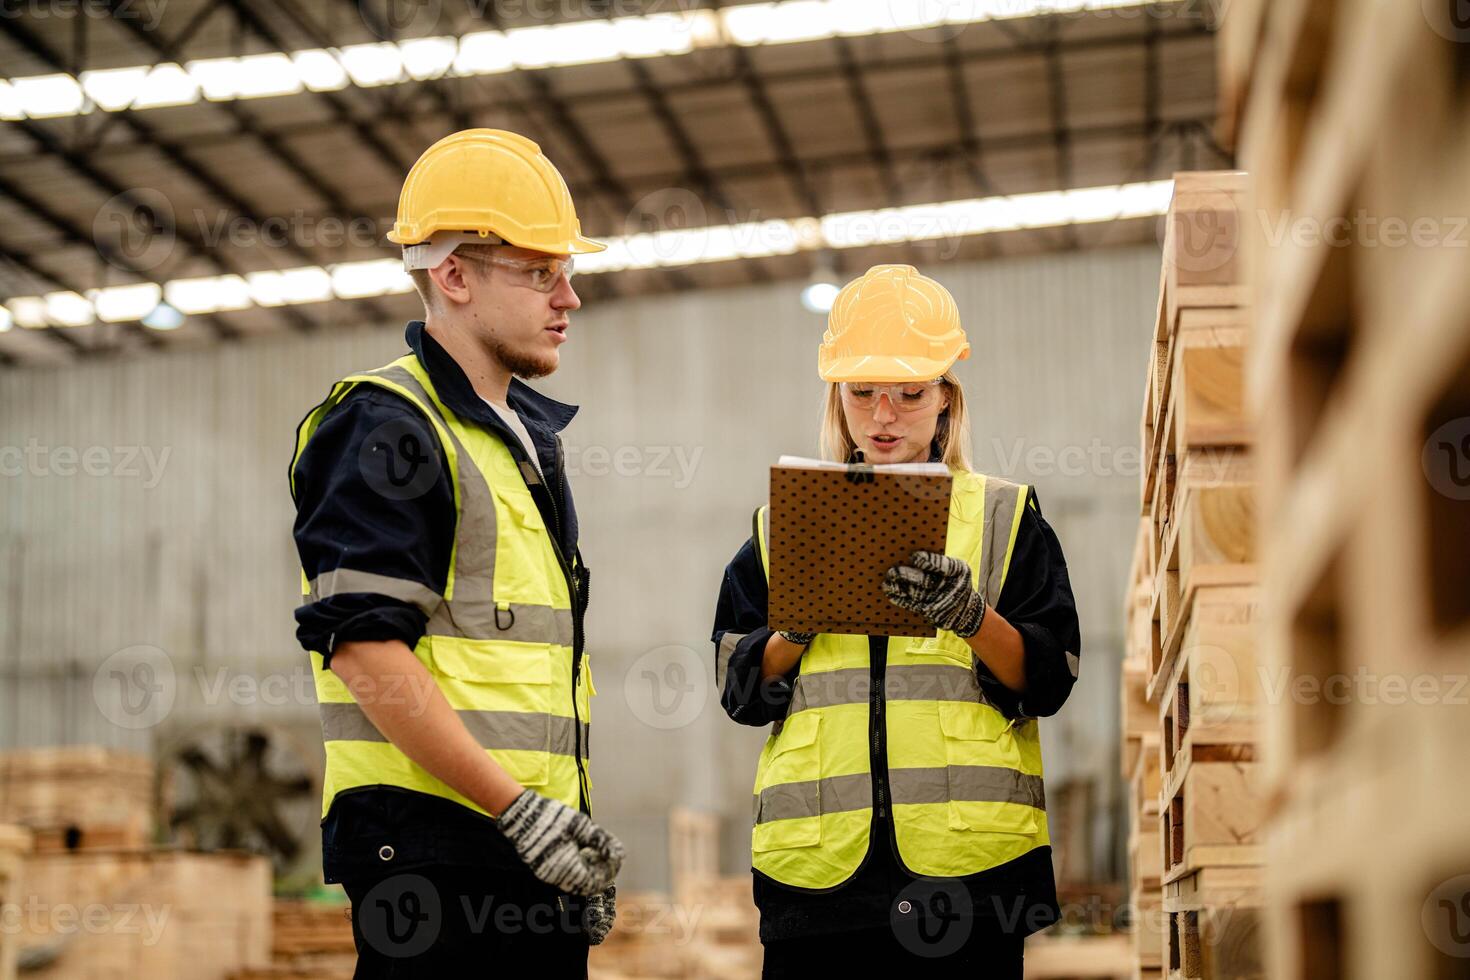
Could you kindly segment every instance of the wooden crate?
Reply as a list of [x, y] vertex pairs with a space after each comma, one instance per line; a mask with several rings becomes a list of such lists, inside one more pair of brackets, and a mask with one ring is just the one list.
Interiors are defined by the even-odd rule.
[[1268, 975], [1264, 968], [1265, 944], [1262, 934], [1262, 891], [1260, 869], [1252, 867], [1208, 867], [1164, 884], [1162, 906], [1167, 920], [1163, 966], [1165, 975], [1192, 980], [1260, 980]]
[[1204, 588], [1199, 593], [1168, 683], [1159, 690], [1160, 765], [1166, 779], [1191, 759], [1253, 761], [1258, 733], [1258, 706], [1264, 699], [1255, 657], [1256, 612], [1259, 592], [1255, 586]]
[[1129, 815], [1133, 827], [1154, 827], [1159, 813], [1162, 788], [1162, 771], [1160, 765], [1159, 736], [1156, 731], [1143, 739], [1129, 779]]
[[1261, 862], [1260, 832], [1264, 811], [1255, 761], [1217, 761], [1207, 758], [1181, 759], [1165, 783], [1159, 819], [1164, 850], [1162, 879], [1167, 883], [1206, 867], [1257, 865]]
[[1162, 906], [1162, 895], [1156, 881], [1153, 886], [1137, 888], [1129, 895], [1132, 912], [1130, 930], [1134, 958], [1140, 967], [1158, 969], [1162, 963], [1168, 920]]

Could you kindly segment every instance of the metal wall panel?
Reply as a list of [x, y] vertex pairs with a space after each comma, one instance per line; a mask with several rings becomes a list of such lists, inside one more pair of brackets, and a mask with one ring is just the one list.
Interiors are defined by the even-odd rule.
[[[286, 474], [296, 423], [342, 373], [384, 362], [402, 350], [400, 331], [360, 328], [59, 368], [14, 369], [0, 373], [0, 488], [0, 617], [0, 745], [88, 742], [145, 747], [166, 728], [250, 718], [309, 727], [315, 718], [305, 657], [293, 639], [297, 581]], [[814, 368], [824, 320], [800, 309], [794, 283], [625, 300], [576, 313], [561, 371], [537, 385], [583, 408], [565, 434], [592, 581], [590, 656], [599, 689], [593, 769], [598, 815], [630, 844], [629, 887], [657, 886], [665, 876], [665, 813], [675, 803], [715, 807], [726, 815], [728, 867], [746, 867], [750, 783], [762, 733], [728, 722], [713, 691], [709, 629], [724, 565], [749, 534], [750, 511], [765, 498], [766, 467], [780, 452], [814, 455], [822, 389]], [[934, 267], [962, 308], [975, 354], [959, 366], [973, 412], [978, 467], [1038, 487], [1043, 509], [1063, 543], [1084, 624], [1082, 682], [1061, 715], [1042, 723], [1049, 781], [1095, 777], [1106, 801], [1116, 792], [1117, 685], [1122, 589], [1137, 516], [1137, 423], [1160, 258], [1155, 248], [1130, 248]], [[158, 648], [175, 693], [166, 717], [120, 714], [116, 696], [137, 665], [136, 645]]]

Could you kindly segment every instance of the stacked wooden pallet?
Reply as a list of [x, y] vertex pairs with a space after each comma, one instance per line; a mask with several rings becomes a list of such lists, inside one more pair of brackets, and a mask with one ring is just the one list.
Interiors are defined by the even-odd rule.
[[69, 746], [25, 749], [0, 754], [0, 823], [20, 824], [32, 830], [37, 851], [86, 848], [137, 848], [151, 840], [155, 802], [155, 768], [150, 757], [96, 746]]
[[225, 853], [203, 854], [155, 849], [112, 851], [96, 849], [75, 852], [57, 851], [33, 854], [25, 861], [25, 900], [7, 924], [19, 946], [25, 976], [37, 980], [67, 980], [78, 977], [146, 977], [161, 980], [225, 980], [239, 969], [268, 963], [270, 943], [270, 865], [264, 857]]
[[1132, 798], [1132, 884], [1139, 975], [1202, 978], [1246, 977], [1257, 968], [1254, 906], [1259, 905], [1260, 815], [1255, 725], [1260, 679], [1254, 661], [1253, 627], [1256, 605], [1253, 433], [1244, 411], [1242, 374], [1249, 326], [1240, 239], [1246, 223], [1246, 176], [1238, 173], [1179, 173], [1165, 231], [1163, 270], [1142, 414], [1142, 515], [1126, 603], [1128, 650], [1122, 673], [1124, 760]]
[[230, 980], [350, 980], [355, 972], [356, 956], [349, 906], [343, 902], [318, 901], [278, 898], [273, 902], [271, 960], [268, 966], [257, 965], [236, 972]]
[[1260, 661], [1279, 693], [1263, 727], [1269, 809], [1265, 850], [1269, 966], [1281, 977], [1463, 977], [1470, 952], [1470, 709], [1470, 300], [1466, 223], [1470, 208], [1470, 101], [1465, 96], [1470, 35], [1452, 3], [1386, 3], [1273, 0], [1265, 17], [1241, 128], [1240, 156], [1255, 178], [1250, 263], [1256, 318], [1248, 375], [1250, 406], [1264, 420], [1260, 442], [1263, 614]]
[[753, 902], [750, 875], [720, 876], [719, 871], [719, 820], [715, 814], [680, 807], [669, 812], [670, 868], [674, 888], [672, 897], [658, 893], [619, 895], [617, 923], [604, 944], [593, 951], [589, 961], [592, 980], [629, 980], [633, 978], [686, 978], [690, 980], [743, 980], [760, 975], [762, 952], [758, 937], [759, 917]]
[[[0, 825], [0, 911], [22, 906], [24, 861], [31, 848], [31, 835], [24, 828], [11, 825]], [[0, 980], [15, 980], [19, 942], [14, 930], [5, 928], [0, 921]]]

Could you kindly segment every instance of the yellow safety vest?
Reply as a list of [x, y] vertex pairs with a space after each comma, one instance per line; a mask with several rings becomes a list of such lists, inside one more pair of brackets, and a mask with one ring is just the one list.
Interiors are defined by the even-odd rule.
[[[401, 396], [426, 417], [447, 457], [457, 513], [451, 563], [443, 596], [419, 583], [341, 567], [309, 581], [302, 572], [302, 594], [313, 601], [338, 593], [374, 592], [415, 604], [428, 615], [427, 630], [413, 651], [480, 745], [520, 783], [574, 808], [591, 801], [586, 769], [592, 684], [587, 659], [574, 657], [573, 573], [547, 529], [516, 460], [497, 435], [456, 415], [441, 401], [418, 358], [411, 353], [382, 368], [346, 377], [300, 424], [292, 468], [293, 486], [296, 461], [327, 414], [357, 385], [373, 384]], [[481, 813], [486, 812], [417, 765], [375, 729], [346, 685], [311, 653], [326, 752], [322, 815], [338, 794], [359, 787], [385, 784], [446, 798]], [[406, 687], [398, 691], [357, 692], [367, 697], [422, 697]]]
[[[803, 656], [787, 714], [774, 728], [761, 753], [754, 788], [753, 868], [786, 886], [819, 890], [841, 885], [858, 870], [868, 852], [874, 806], [890, 815], [898, 853], [907, 869], [920, 876], [959, 877], [997, 867], [1049, 842], [1044, 803], [1041, 750], [1036, 719], [1010, 721], [988, 701], [974, 673], [977, 657], [961, 637], [942, 630], [936, 636], [886, 639], [886, 663], [880, 675], [873, 665], [867, 636], [818, 634]], [[945, 551], [970, 563], [977, 586], [993, 602], [1000, 596], [1029, 488], [974, 473], [955, 471]], [[755, 515], [761, 563], [768, 570], [769, 514], [764, 506]], [[871, 761], [884, 754], [887, 763], [876, 773]]]

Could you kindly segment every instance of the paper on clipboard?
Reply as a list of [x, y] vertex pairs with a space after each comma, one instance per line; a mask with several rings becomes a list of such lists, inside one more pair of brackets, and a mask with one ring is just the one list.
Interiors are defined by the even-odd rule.
[[953, 479], [946, 467], [938, 463], [856, 466], [784, 456], [771, 469], [768, 519], [769, 592], [768, 623], [773, 630], [891, 636], [931, 636], [935, 630], [918, 614], [890, 603], [881, 586], [884, 573], [895, 564], [906, 562], [916, 549], [944, 552]]

